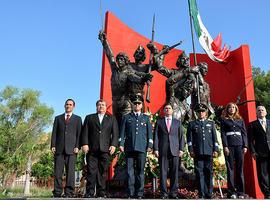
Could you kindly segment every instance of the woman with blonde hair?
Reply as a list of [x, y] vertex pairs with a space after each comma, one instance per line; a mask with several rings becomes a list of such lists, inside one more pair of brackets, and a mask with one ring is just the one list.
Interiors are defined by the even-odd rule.
[[244, 176], [243, 169], [244, 159], [244, 155], [247, 151], [248, 144], [247, 139], [247, 134], [244, 122], [239, 112], [239, 108], [235, 103], [231, 102], [226, 105], [226, 106], [222, 114], [221, 119], [221, 134], [224, 152], [226, 162], [227, 172], [228, 196], [228, 198], [236, 199], [237, 198], [244, 199]]

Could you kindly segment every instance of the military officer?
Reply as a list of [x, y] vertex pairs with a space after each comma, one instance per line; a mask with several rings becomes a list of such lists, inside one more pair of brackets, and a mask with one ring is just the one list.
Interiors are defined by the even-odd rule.
[[208, 107], [204, 104], [198, 104], [195, 106], [195, 110], [198, 116], [198, 119], [191, 121], [188, 125], [187, 133], [187, 137], [188, 149], [191, 157], [194, 158], [194, 162], [196, 178], [198, 183], [199, 197], [202, 198], [212, 198], [213, 186], [212, 178], [213, 176], [213, 157], [217, 157], [218, 146], [215, 126], [214, 122], [207, 119], [208, 113]]
[[144, 194], [144, 168], [146, 160], [146, 152], [151, 150], [153, 146], [152, 125], [151, 125], [149, 117], [141, 112], [143, 105], [143, 96], [139, 95], [135, 95], [131, 98], [133, 103], [133, 112], [130, 113], [124, 116], [122, 121], [120, 135], [120, 151], [125, 152], [126, 158], [127, 169], [128, 177], [128, 197], [143, 198]]

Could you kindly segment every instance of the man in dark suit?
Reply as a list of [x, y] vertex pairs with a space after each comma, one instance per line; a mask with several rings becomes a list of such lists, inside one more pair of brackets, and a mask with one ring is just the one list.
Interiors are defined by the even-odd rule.
[[120, 141], [120, 151], [125, 152], [126, 158], [127, 169], [128, 177], [128, 197], [135, 197], [141, 199], [144, 195], [144, 170], [146, 159], [146, 152], [151, 150], [153, 145], [152, 128], [149, 117], [141, 112], [142, 108], [143, 98], [140, 94], [132, 96], [133, 112], [130, 113], [124, 116], [122, 122], [119, 141]]
[[212, 198], [213, 188], [213, 157], [217, 157], [218, 148], [218, 144], [216, 135], [215, 122], [207, 119], [208, 113], [208, 107], [204, 104], [197, 104], [194, 108], [199, 118], [193, 121], [188, 124], [187, 133], [187, 139], [188, 149], [191, 157], [194, 158], [194, 164], [196, 177], [198, 184], [199, 198]]
[[256, 160], [257, 172], [258, 180], [260, 188], [264, 195], [266, 199], [270, 199], [270, 120], [266, 119], [267, 112], [264, 106], [258, 106], [256, 112], [257, 116], [257, 120], [254, 121], [249, 124], [248, 131], [249, 142], [250, 150], [252, 157]]
[[90, 198], [95, 196], [95, 187], [96, 189], [96, 196], [99, 197], [106, 198], [106, 182], [110, 156], [115, 152], [116, 147], [118, 143], [119, 131], [117, 122], [114, 116], [106, 114], [107, 106], [105, 100], [97, 100], [96, 105], [97, 113], [93, 114], [87, 115], [84, 121], [82, 136], [82, 148], [85, 153], [87, 153], [87, 179], [86, 192], [85, 197]]
[[73, 110], [75, 107], [75, 102], [72, 98], [65, 101], [65, 113], [61, 115], [55, 117], [52, 134], [51, 143], [51, 152], [55, 155], [54, 162], [54, 184], [53, 197], [61, 197], [62, 193], [62, 178], [64, 167], [65, 165], [66, 177], [66, 185], [64, 191], [64, 197], [73, 197], [74, 193], [75, 181], [75, 171], [76, 155], [79, 151], [79, 145], [80, 137], [82, 122], [81, 117], [77, 116], [78, 115], [73, 114]]
[[160, 174], [160, 178], [161, 196], [162, 199], [168, 198], [167, 185], [167, 177], [168, 167], [170, 172], [169, 176], [170, 180], [170, 198], [177, 198], [178, 188], [178, 179], [179, 161], [179, 157], [181, 158], [183, 154], [185, 142], [183, 132], [182, 125], [180, 121], [172, 117], [173, 111], [172, 107], [169, 103], [164, 106], [165, 117], [158, 119], [155, 125], [154, 144], [154, 151], [155, 155], [159, 158]]

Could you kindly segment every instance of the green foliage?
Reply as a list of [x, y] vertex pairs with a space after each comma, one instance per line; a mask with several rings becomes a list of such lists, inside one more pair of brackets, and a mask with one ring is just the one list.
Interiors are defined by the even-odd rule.
[[[21, 199], [22, 196], [24, 196], [23, 189], [23, 187], [16, 187], [14, 188], [0, 188], [0, 199], [15, 198], [17, 198], [16, 197]], [[34, 198], [50, 198], [52, 195], [51, 188], [41, 187], [31, 187], [31, 197]]]
[[54, 161], [53, 156], [51, 152], [46, 152], [48, 153], [43, 154], [40, 158], [38, 162], [33, 164], [32, 169], [32, 173], [31, 175], [36, 178], [45, 180], [53, 176], [53, 167]]
[[19, 175], [23, 173], [25, 169], [28, 157], [31, 156], [33, 159], [40, 154], [41, 150], [45, 148], [48, 144], [44, 138], [48, 136], [44, 132], [48, 125], [50, 125], [52, 121], [53, 109], [46, 106], [39, 101], [40, 92], [29, 89], [25, 89], [21, 90], [12, 86], [8, 86], [1, 91], [0, 92], [0, 161], [0, 176], [3, 182], [12, 174]]
[[266, 108], [266, 110], [270, 111], [270, 89], [269, 91], [270, 85], [270, 71], [266, 72], [263, 71], [259, 68], [253, 67], [253, 74], [254, 86], [256, 101], [257, 106], [260, 105], [264, 105]]

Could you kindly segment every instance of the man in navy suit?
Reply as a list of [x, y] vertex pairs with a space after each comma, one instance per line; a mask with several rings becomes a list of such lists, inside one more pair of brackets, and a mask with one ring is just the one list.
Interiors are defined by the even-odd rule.
[[120, 141], [120, 151], [125, 152], [126, 158], [127, 169], [128, 177], [128, 197], [135, 197], [141, 199], [144, 195], [144, 170], [146, 159], [146, 152], [151, 151], [153, 144], [152, 130], [152, 126], [150, 122], [149, 116], [141, 113], [143, 105], [143, 97], [139, 94], [132, 96], [133, 112], [130, 113], [124, 116], [122, 122], [119, 141]]
[[64, 197], [74, 197], [75, 177], [75, 171], [76, 155], [79, 151], [79, 147], [80, 137], [82, 122], [81, 117], [77, 116], [78, 115], [73, 114], [73, 110], [75, 107], [75, 102], [72, 98], [65, 101], [65, 113], [61, 115], [55, 117], [52, 134], [51, 143], [51, 150], [54, 155], [54, 184], [53, 197], [61, 197], [63, 191], [62, 186], [62, 178], [64, 167], [65, 165], [66, 175], [66, 185], [64, 191]]
[[267, 112], [264, 106], [258, 106], [256, 112], [257, 116], [257, 120], [254, 121], [249, 124], [248, 130], [249, 142], [250, 150], [252, 157], [256, 160], [257, 172], [258, 180], [260, 188], [264, 195], [266, 199], [270, 199], [270, 121], [266, 118]]
[[99, 197], [106, 198], [106, 182], [110, 156], [114, 153], [116, 148], [118, 144], [119, 131], [117, 121], [115, 117], [110, 115], [106, 114], [107, 106], [105, 100], [97, 100], [96, 105], [97, 113], [93, 114], [87, 115], [84, 121], [82, 136], [82, 148], [85, 153], [87, 153], [87, 181], [85, 198], [93, 198], [95, 195], [95, 187], [96, 189], [96, 196]]
[[177, 198], [178, 188], [178, 180], [179, 160], [183, 155], [185, 142], [183, 132], [182, 125], [180, 121], [172, 117], [173, 111], [172, 107], [169, 103], [164, 106], [165, 117], [158, 119], [155, 125], [154, 144], [154, 151], [155, 155], [159, 158], [160, 174], [160, 178], [161, 196], [162, 199], [168, 198], [167, 185], [167, 177], [168, 167], [170, 172], [169, 176], [170, 180], [170, 198]]

